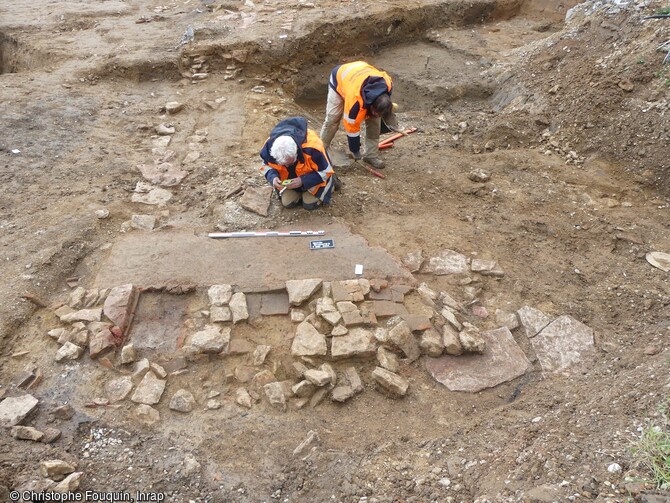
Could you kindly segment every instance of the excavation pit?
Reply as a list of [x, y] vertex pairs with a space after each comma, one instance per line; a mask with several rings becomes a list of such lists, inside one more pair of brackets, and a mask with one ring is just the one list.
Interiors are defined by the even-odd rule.
[[39, 68], [43, 66], [52, 56], [36, 50], [22, 43], [15, 38], [0, 31], [0, 74], [5, 74], [18, 73]]

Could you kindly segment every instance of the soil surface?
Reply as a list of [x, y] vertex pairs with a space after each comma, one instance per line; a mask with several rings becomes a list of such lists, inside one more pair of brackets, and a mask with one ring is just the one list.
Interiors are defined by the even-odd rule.
[[[32, 394], [40, 404], [21, 424], [42, 430], [57, 428], [62, 436], [52, 443], [15, 439], [7, 427], [0, 431], [0, 500], [13, 491], [52, 489], [54, 483], [40, 474], [40, 461], [61, 458], [82, 474], [77, 490], [164, 497], [169, 502], [426, 502], [668, 501], [668, 493], [656, 487], [634, 455], [634, 443], [667, 398], [670, 315], [669, 274], [646, 261], [649, 252], [670, 252], [670, 64], [663, 64], [670, 35], [669, 19], [644, 19], [668, 5], [661, 1], [431, 0], [370, 2], [366, 0], [248, 0], [108, 1], [14, 0], [0, 6], [0, 398]], [[596, 355], [582, 366], [555, 373], [543, 371], [521, 329], [511, 332], [533, 365], [523, 376], [476, 393], [451, 392], [426, 371], [425, 358], [401, 361], [399, 374], [409, 382], [408, 395], [398, 398], [380, 390], [371, 377], [375, 359], [353, 361], [365, 390], [342, 404], [327, 399], [315, 407], [277, 409], [263, 397], [247, 409], [235, 403], [240, 381], [234, 370], [249, 365], [251, 354], [189, 359], [184, 373], [175, 365], [184, 327], [201, 326], [208, 308], [202, 249], [178, 241], [173, 283], [144, 284], [136, 323], [155, 338], [137, 342], [138, 352], [171, 372], [156, 423], [148, 425], [137, 419], [137, 403], [103, 401], [108, 382], [133, 370], [119, 363], [119, 350], [104, 358], [54, 362], [59, 346], [46, 332], [63, 325], [54, 312], [78, 288], [113, 288], [136, 273], [130, 268], [115, 281], [109, 265], [129, 239], [154, 276], [181, 232], [206, 240], [209, 232], [311, 230], [346, 227], [353, 248], [361, 241], [399, 265], [412, 253], [434, 258], [447, 248], [469, 257], [496, 261], [504, 277], [453, 276], [403, 269], [401, 283], [444, 291], [466, 306], [465, 319], [486, 331], [500, 326], [494, 313], [531, 306], [553, 317], [567, 314], [594, 330]], [[392, 76], [401, 125], [419, 129], [383, 152], [384, 180], [347, 161], [335, 168], [344, 184], [330, 206], [313, 211], [285, 210], [273, 196], [267, 217], [241, 208], [242, 193], [264, 185], [258, 153], [274, 124], [285, 117], [302, 114], [318, 132], [324, 115], [328, 73], [337, 63], [366, 59]], [[262, 367], [281, 381], [294, 379], [290, 347], [295, 325], [285, 316], [265, 316], [235, 325], [235, 337], [273, 348]], [[254, 268], [254, 263], [276, 261], [259, 292], [277, 279], [300, 279], [300, 252], [289, 256], [275, 240], [272, 253], [230, 252], [238, 261], [210, 259], [210, 267]], [[150, 184], [140, 168], [167, 163], [184, 178], [163, 184], [160, 204], [144, 204], [137, 183]], [[169, 409], [170, 399], [179, 388], [191, 391], [197, 406], [186, 414]], [[420, 296], [414, 291], [404, 299], [409, 309], [423, 310]], [[42, 375], [27, 391], [21, 383], [26, 370]], [[300, 453], [293, 452], [313, 430], [319, 437]], [[144, 230], [139, 214], [156, 218], [154, 230]], [[332, 148], [344, 151], [347, 139], [340, 130]], [[185, 105], [175, 114], [165, 110], [170, 101]], [[159, 125], [174, 126], [174, 134], [157, 134]], [[339, 375], [352, 363], [335, 363]], [[343, 267], [341, 279], [356, 277]]]

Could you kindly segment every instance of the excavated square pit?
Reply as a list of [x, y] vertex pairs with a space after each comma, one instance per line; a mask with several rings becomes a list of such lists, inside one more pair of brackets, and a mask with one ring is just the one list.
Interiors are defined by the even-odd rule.
[[13, 37], [0, 32], [0, 74], [18, 73], [24, 71], [38, 67], [48, 60], [51, 56], [35, 50], [23, 44]]
[[143, 352], [163, 354], [171, 354], [177, 350], [180, 342], [183, 338], [184, 322], [188, 317], [190, 308], [195, 297], [191, 295], [175, 295], [153, 292], [145, 292], [140, 295], [136, 309], [134, 321], [131, 328], [129, 342], [132, 342], [135, 347]]

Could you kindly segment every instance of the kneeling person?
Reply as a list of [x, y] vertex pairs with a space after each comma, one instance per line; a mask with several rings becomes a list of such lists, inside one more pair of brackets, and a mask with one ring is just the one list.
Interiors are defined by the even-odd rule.
[[261, 170], [266, 179], [279, 193], [283, 207], [293, 208], [302, 202], [303, 209], [313, 210], [321, 204], [329, 205], [334, 187], [334, 171], [323, 144], [316, 132], [307, 128], [307, 120], [302, 117], [291, 117], [280, 122], [274, 127], [260, 153], [264, 163]]

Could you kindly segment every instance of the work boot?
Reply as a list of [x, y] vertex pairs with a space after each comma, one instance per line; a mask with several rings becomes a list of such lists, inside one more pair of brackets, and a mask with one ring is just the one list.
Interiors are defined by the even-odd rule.
[[385, 163], [378, 157], [370, 157], [368, 158], [364, 158], [363, 160], [371, 166], [376, 169], [384, 169], [385, 167]]

